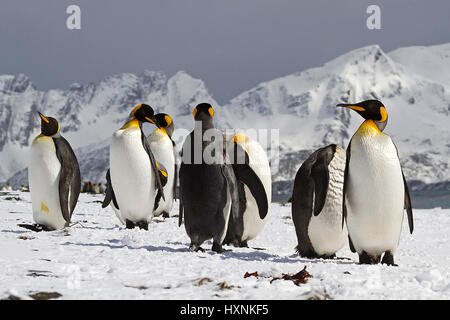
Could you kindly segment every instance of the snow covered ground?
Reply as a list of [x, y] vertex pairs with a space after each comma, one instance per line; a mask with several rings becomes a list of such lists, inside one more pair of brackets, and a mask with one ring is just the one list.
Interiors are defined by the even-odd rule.
[[[258, 238], [250, 242], [250, 248], [226, 247], [233, 251], [220, 254], [210, 251], [211, 243], [204, 243], [205, 253], [188, 253], [189, 239], [183, 226], [178, 228], [178, 217], [155, 218], [148, 231], [135, 229], [129, 230], [121, 227], [111, 208], [101, 209], [102, 196], [82, 194], [72, 220], [77, 224], [65, 230], [38, 233], [21, 228], [18, 223], [33, 223], [29, 193], [14, 192], [6, 193], [2, 192], [0, 198], [0, 298], [28, 298], [35, 293], [44, 292], [60, 293], [59, 299], [306, 299], [310, 298], [349, 299], [450, 299], [450, 210], [435, 209], [429, 210], [415, 210], [415, 233], [410, 235], [405, 221], [399, 247], [396, 256], [398, 267], [357, 265], [357, 256], [346, 247], [339, 252], [337, 256], [351, 259], [329, 260], [316, 260], [304, 259], [295, 254], [296, 238], [289, 206], [272, 205], [269, 222]], [[313, 277], [307, 283], [296, 286], [292, 281], [278, 280], [271, 282], [272, 277], [279, 277], [284, 273], [294, 274], [305, 268]], [[258, 272], [258, 277], [243, 277], [246, 272]], [[176, 205], [171, 215], [178, 214]]]

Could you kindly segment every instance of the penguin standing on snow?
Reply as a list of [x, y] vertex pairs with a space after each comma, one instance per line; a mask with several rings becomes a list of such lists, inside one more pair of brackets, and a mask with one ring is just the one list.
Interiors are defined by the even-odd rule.
[[156, 121], [160, 127], [154, 130], [147, 138], [151, 149], [158, 163], [164, 165], [167, 170], [167, 183], [164, 187], [165, 200], [160, 199], [155, 202], [155, 207], [154, 216], [158, 216], [162, 214], [163, 217], [169, 217], [170, 212], [171, 212], [176, 192], [177, 178], [177, 168], [175, 150], [175, 144], [171, 138], [174, 130], [174, 126], [172, 118], [168, 114], [160, 113], [155, 115]]
[[211, 105], [206, 103], [200, 103], [193, 111], [195, 129], [187, 136], [182, 149], [182, 160], [179, 173], [180, 187], [180, 202], [179, 223], [180, 227], [184, 215], [186, 231], [191, 240], [189, 251], [204, 251], [200, 246], [204, 241], [213, 238], [212, 251], [223, 252], [222, 244], [226, 235], [229, 217], [237, 217], [239, 208], [236, 179], [232, 167], [226, 159], [225, 140], [222, 133], [214, 127], [213, 121], [214, 111]]
[[401, 168], [397, 149], [389, 136], [382, 132], [387, 125], [388, 115], [386, 109], [380, 101], [374, 100], [368, 100], [354, 104], [340, 104], [336, 106], [349, 108], [361, 115], [365, 120], [353, 136], [347, 149], [346, 163], [344, 181], [343, 214], [347, 224], [351, 251], [359, 253], [359, 263], [364, 264], [372, 264], [379, 263], [383, 253], [382, 263], [394, 266], [394, 254], [399, 242], [403, 218], [403, 210], [406, 208], [410, 232], [413, 233], [413, 216], [408, 187]]
[[256, 237], [260, 232], [268, 220], [268, 210], [271, 200], [271, 173], [268, 159], [263, 149], [258, 142], [243, 134], [237, 132], [228, 143], [227, 151], [232, 162], [232, 167], [237, 179], [237, 184], [239, 196], [239, 213], [238, 220], [230, 219], [226, 237], [224, 243], [232, 243], [236, 246], [243, 247], [248, 247], [248, 241]]
[[41, 120], [41, 134], [36, 137], [32, 143], [31, 150], [29, 168], [29, 181], [34, 221], [38, 224], [35, 226], [22, 225], [35, 231], [60, 229], [69, 226], [72, 214], [75, 208], [81, 188], [81, 182], [79, 165], [76, 157], [69, 143], [60, 135], [60, 127], [58, 121], [51, 117], [46, 117], [39, 112]]
[[112, 205], [115, 212], [121, 222], [125, 223], [127, 228], [133, 228], [137, 226], [142, 229], [148, 230], [148, 222], [152, 219], [155, 200], [160, 197], [165, 200], [163, 189], [163, 183], [166, 182], [167, 173], [163, 167], [157, 163], [145, 135], [142, 130], [142, 126], [144, 122], [149, 122], [157, 125], [153, 110], [149, 105], [143, 104], [139, 104], [132, 111], [128, 120], [123, 127], [116, 131], [113, 135], [110, 148], [110, 168], [107, 173], [107, 188], [105, 197], [102, 207], [105, 208], [112, 200]]
[[302, 165], [295, 176], [292, 200], [292, 218], [295, 226], [298, 242], [297, 251], [302, 257], [313, 258], [333, 258], [336, 252], [345, 245], [347, 238], [347, 229], [342, 227], [342, 209], [345, 162], [345, 150], [334, 144], [315, 150]]

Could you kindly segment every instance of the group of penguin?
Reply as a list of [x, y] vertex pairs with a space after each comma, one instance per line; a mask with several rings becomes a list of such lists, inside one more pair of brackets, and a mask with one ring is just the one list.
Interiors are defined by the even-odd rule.
[[[205, 241], [213, 239], [212, 250], [218, 252], [228, 251], [221, 247], [225, 244], [244, 247], [260, 233], [267, 221], [271, 199], [271, 178], [269, 161], [264, 150], [257, 141], [241, 133], [228, 136], [214, 127], [214, 109], [209, 103], [201, 103], [193, 109], [194, 129], [186, 138], [182, 147], [180, 168], [177, 167], [177, 155], [172, 137], [174, 126], [172, 118], [164, 113], [154, 114], [153, 108], [146, 104], [139, 104], [131, 112], [125, 124], [113, 133], [110, 148], [110, 167], [106, 173], [107, 185], [103, 208], [110, 205], [121, 223], [130, 228], [148, 229], [148, 224], [154, 216], [169, 217], [179, 183], [179, 227], [183, 222], [190, 241], [189, 251], [205, 251], [201, 246]], [[360, 264], [375, 264], [380, 262], [394, 266], [394, 254], [399, 242], [403, 219], [403, 210], [406, 209], [411, 234], [413, 230], [413, 217], [408, 187], [401, 168], [397, 149], [389, 136], [383, 133], [388, 117], [385, 106], [379, 100], [369, 100], [354, 104], [336, 105], [354, 110], [365, 119], [350, 141], [346, 152], [340, 147], [334, 144], [316, 150], [301, 166], [296, 174], [292, 196], [292, 215], [298, 242], [297, 251], [304, 258], [334, 258], [337, 251], [343, 247], [348, 239], [351, 251], [358, 253]], [[70, 225], [71, 217], [76, 205], [81, 187], [80, 169], [75, 155], [69, 143], [61, 135], [58, 120], [39, 114], [41, 121], [41, 133], [32, 142], [29, 169], [29, 183], [36, 231], [61, 229]], [[157, 127], [148, 137], [142, 132], [145, 121]], [[208, 161], [202, 156], [208, 152], [214, 155], [214, 162]]]

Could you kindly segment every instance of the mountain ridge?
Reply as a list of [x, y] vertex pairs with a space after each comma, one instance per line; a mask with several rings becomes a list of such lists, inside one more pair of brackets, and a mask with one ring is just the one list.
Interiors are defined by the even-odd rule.
[[[33, 114], [38, 109], [42, 112], [52, 112], [61, 122], [62, 133], [71, 142], [80, 158], [83, 179], [104, 179], [103, 171], [92, 163], [96, 159], [101, 167], [107, 165], [107, 140], [126, 118], [134, 105], [141, 102], [148, 102], [158, 112], [164, 111], [172, 116], [176, 128], [183, 128], [190, 131], [193, 125], [191, 111], [197, 103], [208, 102], [214, 105], [216, 112], [216, 126], [220, 128], [244, 128], [279, 129], [280, 143], [279, 169], [272, 172], [274, 181], [282, 185], [289, 185], [300, 165], [313, 150], [326, 144], [333, 143], [346, 147], [350, 138], [362, 121], [360, 115], [335, 107], [337, 103], [356, 102], [368, 99], [382, 100], [388, 110], [389, 120], [385, 133], [391, 135], [398, 148], [405, 175], [408, 180], [424, 184], [436, 184], [450, 180], [450, 129], [447, 124], [450, 116], [450, 84], [445, 81], [444, 70], [450, 70], [450, 43], [437, 46], [400, 48], [386, 54], [378, 45], [371, 45], [353, 50], [331, 60], [323, 65], [263, 82], [231, 99], [228, 104], [220, 106], [209, 92], [202, 80], [194, 78], [182, 71], [169, 78], [164, 73], [146, 70], [138, 75], [127, 73], [110, 76], [99, 82], [85, 85], [74, 83], [67, 90], [57, 89], [45, 91], [36, 90], [30, 79], [24, 75], [0, 75], [0, 105], [7, 106], [0, 111], [0, 151], [12, 155], [14, 164], [8, 166], [0, 165], [0, 180], [24, 181], [25, 175], [16, 175], [11, 178], [11, 174], [26, 167], [24, 158], [33, 135], [38, 134], [39, 122]], [[422, 58], [431, 67], [426, 72], [415, 66], [420, 65]], [[437, 69], [433, 57], [443, 66]], [[17, 121], [23, 124], [17, 131]], [[9, 162], [5, 155], [1, 163]], [[96, 153], [102, 159], [93, 157]]]

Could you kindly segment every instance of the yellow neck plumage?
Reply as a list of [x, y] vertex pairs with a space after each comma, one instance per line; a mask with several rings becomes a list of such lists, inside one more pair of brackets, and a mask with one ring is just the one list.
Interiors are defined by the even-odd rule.
[[363, 122], [356, 132], [355, 135], [362, 136], [373, 136], [383, 134], [379, 129], [373, 120], [367, 120]]
[[163, 134], [168, 135], [166, 129], [162, 127], [160, 128], [155, 129], [155, 131]]
[[123, 125], [122, 130], [133, 129], [140, 128], [139, 120], [138, 120], [135, 118], [133, 118]]

